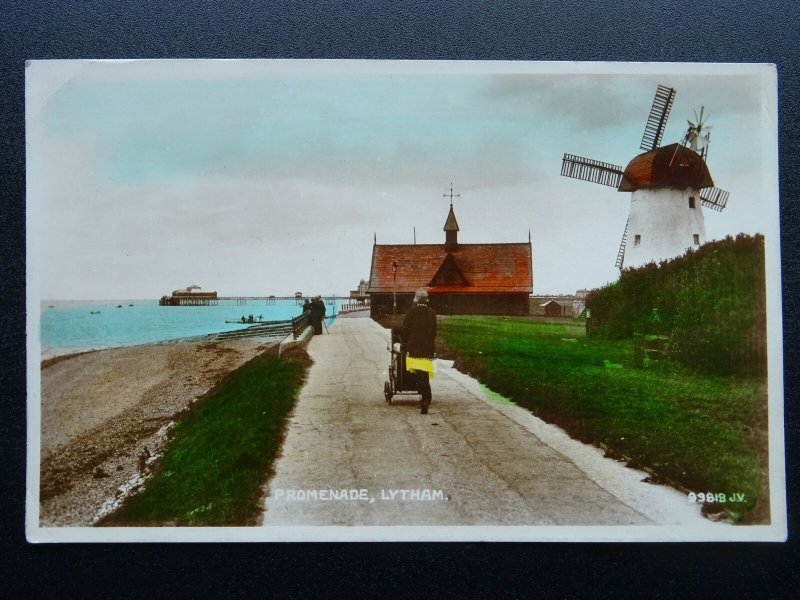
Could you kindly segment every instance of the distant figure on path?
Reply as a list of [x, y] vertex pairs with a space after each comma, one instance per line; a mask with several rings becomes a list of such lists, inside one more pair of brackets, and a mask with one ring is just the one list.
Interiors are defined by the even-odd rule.
[[311, 303], [310, 310], [310, 321], [314, 329], [314, 334], [318, 335], [322, 334], [322, 323], [324, 316], [325, 318], [326, 310], [325, 305], [320, 296], [316, 296]]
[[404, 318], [403, 327], [403, 336], [406, 341], [406, 347], [408, 355], [406, 359], [406, 370], [417, 379], [417, 388], [421, 395], [421, 414], [427, 414], [429, 405], [432, 399], [430, 380], [434, 376], [435, 368], [433, 361], [435, 345], [434, 345], [437, 329], [436, 314], [428, 305], [428, 292], [421, 289], [415, 293], [414, 304]]

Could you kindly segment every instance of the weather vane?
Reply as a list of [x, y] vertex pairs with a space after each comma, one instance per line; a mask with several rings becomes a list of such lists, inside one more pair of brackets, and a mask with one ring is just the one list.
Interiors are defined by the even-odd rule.
[[452, 208], [452, 202], [454, 197], [456, 198], [460, 198], [460, 194], [454, 194], [453, 191], [453, 185], [451, 181], [450, 189], [450, 193], [448, 194], [443, 194], [444, 199], [445, 198], [449, 197], [450, 199], [450, 204]]

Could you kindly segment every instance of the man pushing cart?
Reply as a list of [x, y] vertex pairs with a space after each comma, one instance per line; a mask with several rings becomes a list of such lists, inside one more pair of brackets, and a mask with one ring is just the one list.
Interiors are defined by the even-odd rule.
[[422, 414], [427, 414], [432, 398], [430, 382], [435, 373], [434, 354], [435, 346], [434, 342], [437, 330], [436, 314], [428, 305], [428, 293], [424, 290], [418, 290], [415, 294], [413, 306], [404, 318], [403, 326], [400, 331], [393, 329], [390, 349], [392, 356], [392, 362], [390, 368], [390, 380], [386, 382], [384, 390], [387, 402], [391, 404], [392, 394], [403, 391], [415, 391], [421, 395], [420, 405]]

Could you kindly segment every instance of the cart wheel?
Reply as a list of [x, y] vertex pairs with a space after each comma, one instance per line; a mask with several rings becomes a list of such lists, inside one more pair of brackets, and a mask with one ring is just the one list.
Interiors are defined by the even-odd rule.
[[392, 392], [391, 387], [389, 381], [385, 381], [384, 389], [384, 393], [386, 401], [390, 406], [392, 403]]

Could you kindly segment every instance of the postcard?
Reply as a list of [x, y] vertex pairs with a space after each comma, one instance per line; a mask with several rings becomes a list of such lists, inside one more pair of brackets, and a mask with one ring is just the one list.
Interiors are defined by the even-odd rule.
[[30, 542], [277, 541], [784, 541], [787, 535], [784, 464], [776, 71], [773, 65], [729, 64], [319, 60], [52, 60], [26, 64], [28, 452], [26, 530]]

